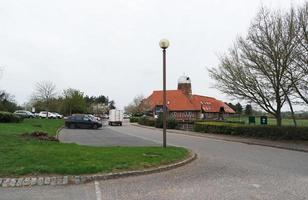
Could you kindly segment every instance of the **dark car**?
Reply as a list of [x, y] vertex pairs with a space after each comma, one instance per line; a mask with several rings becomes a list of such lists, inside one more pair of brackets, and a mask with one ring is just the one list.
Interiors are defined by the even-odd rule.
[[65, 126], [69, 128], [90, 128], [97, 129], [101, 127], [102, 127], [102, 123], [89, 117], [88, 115], [78, 114], [80, 115], [75, 115], [68, 117], [65, 121]]

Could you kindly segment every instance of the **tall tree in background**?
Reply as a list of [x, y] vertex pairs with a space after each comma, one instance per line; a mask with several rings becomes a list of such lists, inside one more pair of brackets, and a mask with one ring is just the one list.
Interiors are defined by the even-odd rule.
[[243, 108], [241, 104], [239, 103], [238, 102], [235, 106], [235, 110], [237, 114], [242, 114], [243, 110]]
[[43, 102], [45, 104], [45, 108], [47, 112], [49, 111], [50, 101], [54, 98], [56, 97], [56, 87], [52, 82], [48, 81], [42, 81], [37, 83], [36, 83], [35, 87], [34, 96], [33, 94], [35, 100]]
[[249, 29], [248, 34], [245, 38], [241, 37], [238, 39], [233, 48], [231, 48], [227, 54], [220, 57], [220, 65], [218, 69], [214, 68], [210, 70], [210, 76], [216, 80], [216, 87], [223, 92], [232, 96], [255, 103], [265, 111], [273, 115], [276, 119], [278, 126], [281, 126], [282, 119], [281, 114], [281, 110], [286, 100], [286, 95], [292, 95], [292, 83], [287, 77], [289, 67], [293, 65], [296, 54], [294, 50], [297, 46], [296, 37], [298, 33], [295, 24], [295, 20], [286, 20], [284, 15], [278, 12], [271, 12], [262, 8]]
[[292, 81], [295, 90], [299, 98], [300, 97], [308, 106], [308, 3], [307, 1], [304, 5], [297, 10], [296, 21], [298, 25], [299, 30], [299, 34], [297, 36], [298, 47], [296, 53], [297, 57], [296, 58], [296, 63], [289, 71], [290, 78]]
[[95, 98], [95, 103], [106, 104], [108, 104], [108, 98], [103, 95], [99, 95], [99, 96]]
[[246, 116], [251, 116], [253, 114], [253, 110], [251, 105], [249, 104], [248, 103], [245, 107], [245, 108], [244, 112]]
[[85, 101], [83, 92], [80, 91], [75, 89], [70, 88], [63, 91], [63, 102], [64, 100], [63, 107], [63, 113], [71, 115], [75, 113], [85, 113], [87, 108], [86, 102]]
[[124, 108], [125, 112], [130, 114], [134, 116], [140, 116], [144, 114], [148, 111], [149, 111], [151, 106], [150, 105], [144, 97], [143, 95], [138, 95], [140, 96], [136, 96], [130, 104]]
[[0, 91], [0, 111], [14, 112], [15, 111], [18, 109], [20, 109], [15, 102], [14, 97], [15, 96], [13, 96], [8, 93], [4, 91]]
[[114, 100], [112, 100], [108, 102], [108, 106], [109, 110], [113, 109], [117, 109], [116, 108]]
[[108, 107], [108, 98], [105, 96], [104, 95], [94, 96], [89, 97], [87, 94], [84, 98], [87, 105], [87, 112], [90, 113], [102, 114], [108, 112], [109, 108]]

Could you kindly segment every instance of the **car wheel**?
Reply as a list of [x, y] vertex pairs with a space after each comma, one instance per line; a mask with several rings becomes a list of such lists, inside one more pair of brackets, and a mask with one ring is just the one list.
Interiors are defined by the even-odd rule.
[[92, 127], [94, 129], [98, 129], [98, 127], [95, 123]]
[[75, 127], [75, 124], [70, 124], [69, 127], [71, 129], [75, 129], [76, 125]]

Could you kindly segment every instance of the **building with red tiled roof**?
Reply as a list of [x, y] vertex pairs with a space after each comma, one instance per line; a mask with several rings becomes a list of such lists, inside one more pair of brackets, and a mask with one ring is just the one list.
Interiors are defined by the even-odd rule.
[[[167, 108], [169, 115], [173, 117], [178, 120], [184, 120], [207, 119], [222, 119], [225, 115], [235, 114], [234, 110], [227, 105], [223, 102], [212, 97], [205, 96], [192, 94], [191, 81], [189, 77], [185, 76], [181, 76], [178, 80], [178, 90], [166, 90], [167, 102]], [[147, 98], [145, 100], [151, 109], [155, 117], [162, 111], [163, 107], [163, 91], [153, 91], [153, 93]]]

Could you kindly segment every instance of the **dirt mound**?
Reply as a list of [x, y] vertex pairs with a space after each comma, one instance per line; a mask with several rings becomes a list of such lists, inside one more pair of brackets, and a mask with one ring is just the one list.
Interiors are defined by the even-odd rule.
[[53, 136], [48, 136], [48, 133], [43, 132], [39, 131], [37, 131], [30, 133], [26, 133], [22, 134], [22, 137], [32, 139], [34, 139], [48, 141], [55, 141], [59, 142], [59, 140]]

